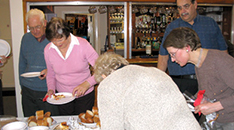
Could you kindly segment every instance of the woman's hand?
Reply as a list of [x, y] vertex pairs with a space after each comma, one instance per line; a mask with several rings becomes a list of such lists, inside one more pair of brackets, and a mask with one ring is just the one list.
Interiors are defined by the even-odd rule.
[[2, 64], [6, 63], [7, 59], [3, 54], [1, 57], [0, 55], [0, 63], [2, 63]]
[[46, 93], [45, 97], [48, 95], [50, 98], [52, 94], [53, 96], [54, 92], [53, 90], [48, 90], [47, 95]]
[[214, 103], [209, 102], [201, 104], [195, 107], [195, 113], [194, 111], [195, 114], [199, 112], [200, 112], [204, 115], [207, 115], [220, 110], [224, 108], [223, 107], [219, 101]]
[[74, 87], [72, 94], [74, 95], [72, 96], [78, 97], [85, 94], [85, 92], [89, 89], [90, 85], [86, 80], [85, 82], [84, 82], [76, 87], [75, 89]]
[[41, 71], [40, 74], [39, 78], [42, 80], [46, 78], [47, 74], [47, 69], [45, 69]]

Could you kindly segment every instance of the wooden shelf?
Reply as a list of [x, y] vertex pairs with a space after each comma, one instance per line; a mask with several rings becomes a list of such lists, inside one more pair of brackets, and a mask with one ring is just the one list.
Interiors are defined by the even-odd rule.
[[110, 22], [110, 24], [123, 24], [123, 22]]
[[[144, 37], [145, 34], [145, 37], [150, 37], [150, 33], [145, 33], [147, 34], [141, 33], [135, 33], [135, 37]], [[162, 37], [163, 37], [164, 33], [160, 33], [156, 32], [157, 33], [152, 33], [152, 37], [159, 37], [157, 36]]]
[[[145, 49], [132, 49], [132, 52], [145, 52], [147, 50]], [[153, 49], [153, 51], [159, 51], [159, 49]]]

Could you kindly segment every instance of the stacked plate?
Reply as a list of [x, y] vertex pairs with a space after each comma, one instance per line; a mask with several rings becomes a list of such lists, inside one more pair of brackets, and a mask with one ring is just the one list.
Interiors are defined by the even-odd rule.
[[7, 56], [5, 57], [9, 56], [10, 52], [11, 52], [11, 48], [8, 42], [2, 39], [0, 39], [0, 56], [3, 55]]

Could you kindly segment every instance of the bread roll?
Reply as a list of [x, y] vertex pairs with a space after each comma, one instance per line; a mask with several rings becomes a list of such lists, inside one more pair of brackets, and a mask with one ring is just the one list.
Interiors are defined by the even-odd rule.
[[88, 110], [86, 110], [85, 118], [87, 119], [88, 118], [92, 118], [94, 115], [92, 111]]
[[51, 126], [53, 121], [54, 120], [50, 117], [44, 117], [44, 119], [47, 123], [48, 126]]
[[81, 113], [77, 116], [81, 119], [82, 116], [85, 116], [85, 113]]
[[86, 118], [86, 123], [94, 123], [93, 119], [91, 118]]
[[98, 108], [95, 106], [93, 106], [92, 111], [94, 115], [98, 115]]
[[101, 124], [99, 120], [96, 124], [96, 126], [100, 127], [101, 129]]
[[34, 120], [32, 120], [28, 122], [28, 126], [30, 127], [35, 126], [37, 126], [37, 122]]
[[44, 116], [45, 117], [50, 117], [51, 115], [51, 111], [50, 113], [49, 111], [45, 113]]
[[36, 116], [37, 121], [38, 120], [42, 120], [44, 117], [44, 110], [43, 110], [36, 111], [36, 115], [35, 113]]
[[85, 113], [84, 115], [83, 113], [80, 117], [81, 122], [86, 123]]
[[80, 119], [82, 123], [87, 123], [86, 119], [82, 119], [84, 118]]
[[60, 128], [63, 130], [69, 130], [69, 127], [66, 122], [62, 122], [61, 124], [60, 122]]
[[40, 126], [48, 126], [47, 121], [45, 120], [37, 120], [37, 125]]
[[35, 122], [36, 118], [35, 116], [30, 116], [27, 121], [30, 122], [28, 121], [34, 120]]
[[98, 115], [94, 115], [93, 120], [95, 123], [99, 122], [100, 120]]

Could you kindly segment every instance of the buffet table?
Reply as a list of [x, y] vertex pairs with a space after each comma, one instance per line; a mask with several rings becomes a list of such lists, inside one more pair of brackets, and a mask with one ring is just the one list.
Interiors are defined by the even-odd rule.
[[[74, 122], [75, 125], [75, 122], [77, 126], [77, 124], [78, 119], [79, 121], [78, 115], [73, 115], [69, 116], [52, 116], [52, 117], [54, 120], [53, 124], [48, 128], [51, 130], [52, 130], [62, 122], [67, 122], [68, 124], [68, 125], [72, 123], [70, 122]], [[27, 124], [27, 121], [28, 117], [21, 118], [17, 118], [12, 116], [8, 117], [4, 116], [6, 117], [0, 117], [0, 120], [1, 128], [5, 125], [12, 122], [19, 121], [26, 122]], [[79, 125], [78, 128], [79, 126], [79, 130], [81, 129], [82, 130], [98, 130], [101, 128], [93, 128], [82, 125]], [[27, 130], [29, 128], [25, 129]]]
[[[78, 119], [78, 115], [74, 116], [76, 115], [71, 115], [73, 116], [51, 116], [56, 122], [57, 123], [66, 122], [70, 119], [69, 118], [73, 117], [71, 118]], [[27, 122], [28, 117], [24, 117], [26, 118], [15, 118], [19, 121]]]

